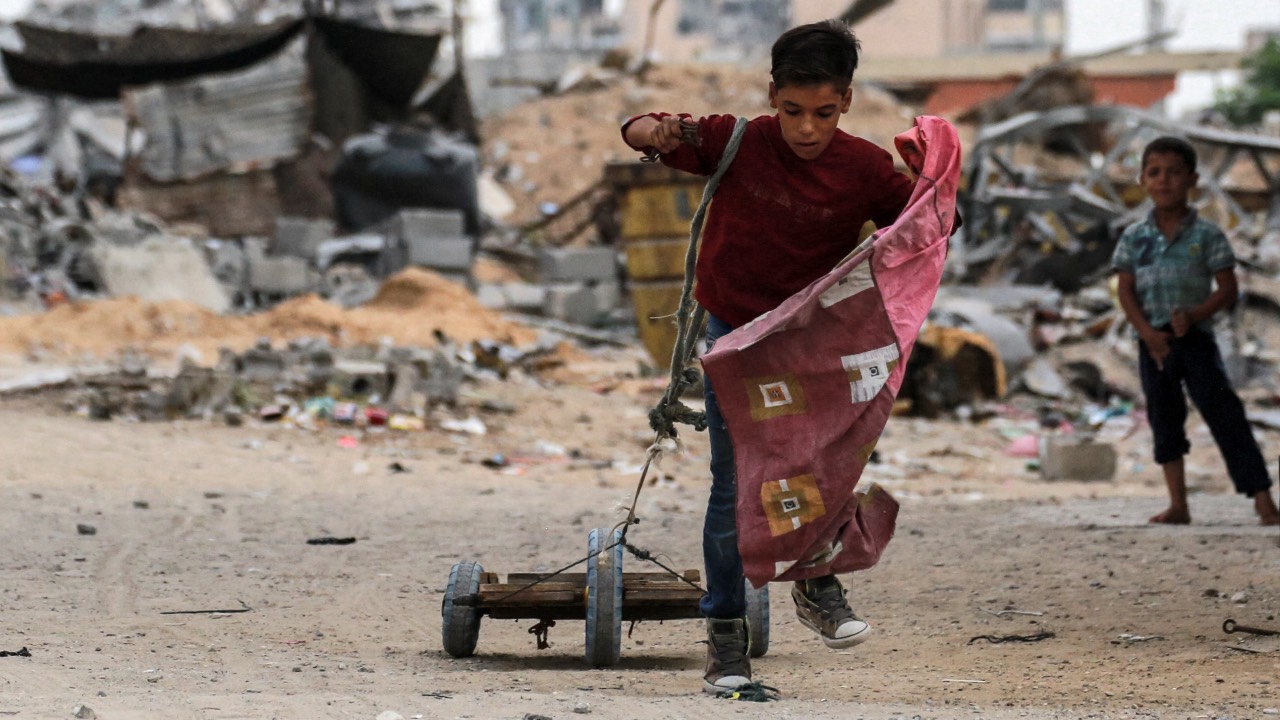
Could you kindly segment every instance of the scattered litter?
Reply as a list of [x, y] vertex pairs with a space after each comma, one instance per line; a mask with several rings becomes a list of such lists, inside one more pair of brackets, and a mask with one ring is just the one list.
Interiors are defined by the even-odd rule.
[[471, 416], [463, 420], [451, 419], [445, 419], [440, 422], [440, 427], [446, 430], [456, 432], [461, 432], [478, 436], [482, 436], [487, 434], [487, 426], [477, 417]]
[[358, 439], [352, 436], [340, 436], [337, 443], [341, 448], [353, 449], [358, 447], [359, 443]]
[[981, 640], [985, 640], [992, 644], [996, 644], [1008, 642], [1036, 642], [1046, 640], [1055, 637], [1055, 633], [1048, 631], [1043, 631], [1038, 633], [1025, 635], [1005, 635], [1001, 636], [987, 635], [980, 635], [971, 638], [966, 644], [972, 644], [976, 641]]
[[305, 541], [310, 545], [348, 545], [356, 542], [356, 537], [338, 537], [327, 536], [323, 537], [312, 538]]
[[986, 684], [990, 681], [974, 679], [944, 678], [940, 682], [949, 683], [957, 683], [980, 684]]
[[167, 615], [186, 614], [230, 614], [250, 612], [253, 609], [240, 599], [241, 608], [237, 609], [194, 610], [167, 611], [163, 611], [159, 614]]
[[0, 651], [0, 657], [30, 657], [32, 656], [28, 648], [24, 646], [19, 651]]
[[996, 611], [979, 607], [980, 611], [1000, 617], [1004, 617], [1012, 615], [1043, 616], [1045, 613], [1038, 611], [1029, 611], [1013, 609], [1007, 609]]
[[1154, 635], [1146, 636], [1129, 633], [1122, 633], [1117, 636], [1119, 641], [1130, 643], [1166, 639], [1162, 636]]

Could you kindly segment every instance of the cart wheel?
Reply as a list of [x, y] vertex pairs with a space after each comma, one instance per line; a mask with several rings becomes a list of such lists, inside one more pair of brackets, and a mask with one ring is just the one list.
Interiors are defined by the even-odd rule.
[[462, 561], [453, 565], [442, 604], [442, 637], [444, 650], [451, 656], [459, 658], [472, 656], [478, 641], [481, 617], [481, 610], [474, 606], [474, 597], [479, 590], [483, 569], [478, 563], [471, 561]]
[[622, 569], [623, 547], [621, 541], [621, 529], [612, 532], [607, 528], [597, 528], [590, 531], [588, 543], [589, 562], [587, 572], [586, 643], [585, 658], [594, 667], [605, 667], [615, 665], [620, 658], [622, 625], [623, 573]]
[[750, 642], [748, 657], [757, 658], [764, 656], [768, 652], [769, 640], [770, 610], [768, 584], [758, 590], [753, 588], [749, 581], [744, 581], [747, 604], [746, 619], [748, 625]]

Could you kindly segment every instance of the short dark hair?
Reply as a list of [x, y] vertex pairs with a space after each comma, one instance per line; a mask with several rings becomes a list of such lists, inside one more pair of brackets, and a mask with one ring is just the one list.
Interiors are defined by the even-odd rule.
[[829, 84], [842, 91], [851, 85], [853, 75], [858, 63], [860, 44], [853, 32], [845, 23], [832, 19], [795, 27], [782, 34], [772, 46], [771, 57], [772, 61], [771, 74], [775, 88]]
[[1153, 154], [1161, 154], [1168, 153], [1180, 156], [1190, 173], [1195, 173], [1197, 166], [1197, 154], [1193, 146], [1185, 139], [1174, 136], [1161, 136], [1150, 142], [1143, 150], [1141, 161], [1141, 168], [1145, 169], [1149, 157]]

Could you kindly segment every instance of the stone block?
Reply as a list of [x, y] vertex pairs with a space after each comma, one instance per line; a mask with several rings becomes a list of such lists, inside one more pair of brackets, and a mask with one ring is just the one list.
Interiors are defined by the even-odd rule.
[[541, 314], [544, 310], [547, 294], [547, 288], [541, 285], [522, 283], [507, 283], [501, 286], [506, 299], [506, 307], [510, 310], [532, 314]]
[[314, 260], [318, 246], [323, 242], [335, 237], [335, 226], [331, 220], [293, 217], [281, 217], [276, 219], [275, 237], [271, 247], [271, 255], [297, 257], [309, 261]]
[[1111, 444], [1096, 442], [1088, 438], [1059, 436], [1049, 436], [1041, 439], [1039, 448], [1041, 477], [1046, 480], [1108, 481], [1114, 478], [1117, 461], [1116, 451]]
[[583, 248], [545, 248], [540, 254], [541, 279], [545, 282], [552, 283], [580, 281], [617, 281], [617, 253], [612, 247], [585, 247]]
[[319, 287], [320, 275], [312, 269], [306, 261], [295, 257], [256, 257], [248, 255], [248, 280], [250, 288], [256, 292], [273, 295], [289, 295], [303, 293]]
[[463, 236], [443, 237], [410, 236], [404, 239], [409, 263], [439, 270], [466, 271], [472, 266], [474, 245], [472, 240]]
[[592, 327], [599, 326], [606, 322], [610, 312], [617, 304], [619, 295], [617, 283], [564, 283], [547, 286], [543, 312], [545, 316], [571, 323]]
[[507, 297], [502, 284], [488, 283], [477, 285], [476, 292], [476, 296], [479, 303], [486, 308], [498, 310], [506, 309], [507, 305]]
[[402, 210], [396, 217], [393, 223], [393, 234], [403, 240], [414, 238], [454, 238], [465, 237], [465, 218], [462, 210], [444, 209], [411, 208]]

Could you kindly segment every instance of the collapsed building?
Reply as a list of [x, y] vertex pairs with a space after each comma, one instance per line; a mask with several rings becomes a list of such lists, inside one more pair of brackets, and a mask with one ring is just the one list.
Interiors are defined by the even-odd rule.
[[[6, 159], [73, 199], [67, 214], [92, 239], [97, 230], [91, 220], [110, 206], [150, 216], [153, 225], [192, 226], [211, 243], [212, 259], [234, 305], [316, 289], [323, 272], [344, 261], [377, 278], [424, 258], [423, 244], [439, 239], [450, 254], [464, 244], [470, 258], [478, 237], [476, 124], [460, 72], [452, 57], [439, 53], [446, 31], [412, 33], [381, 29], [334, 16], [310, 14], [258, 24], [199, 29], [139, 25], [127, 34], [108, 35], [18, 22], [13, 27], [18, 42], [2, 50], [9, 81], [19, 90], [52, 98], [43, 102], [28, 95], [11, 95], [0, 129]], [[443, 237], [393, 237], [395, 218], [404, 207], [440, 212]], [[29, 244], [8, 251], [10, 271], [35, 255]], [[366, 234], [317, 254], [312, 244], [358, 233]], [[301, 221], [314, 221], [302, 243], [287, 236]], [[86, 288], [84, 276], [65, 284]], [[450, 269], [469, 267], [450, 258]]]

